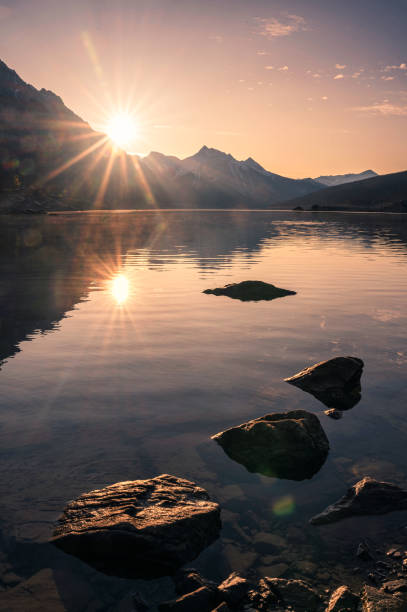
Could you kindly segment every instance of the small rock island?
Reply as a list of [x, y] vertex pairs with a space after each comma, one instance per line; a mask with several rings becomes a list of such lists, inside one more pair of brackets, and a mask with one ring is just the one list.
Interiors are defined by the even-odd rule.
[[268, 301], [290, 295], [296, 295], [295, 291], [283, 289], [262, 281], [251, 281], [249, 280], [238, 283], [228, 284], [223, 287], [203, 290], [203, 293], [217, 295], [217, 296], [222, 295], [227, 296], [233, 299], [237, 299], [243, 301], [259, 301], [263, 300]]

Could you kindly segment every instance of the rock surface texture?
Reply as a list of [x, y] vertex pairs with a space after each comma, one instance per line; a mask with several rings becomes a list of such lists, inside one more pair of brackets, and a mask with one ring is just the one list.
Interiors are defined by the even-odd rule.
[[297, 294], [293, 291], [279, 288], [271, 284], [260, 281], [242, 281], [244, 282], [229, 284], [223, 287], [204, 290], [202, 293], [227, 296], [234, 299], [238, 299], [242, 301], [249, 301], [272, 300], [278, 298]]
[[[297, 612], [318, 612], [324, 610], [323, 601], [319, 594], [305, 582], [301, 580], [290, 580], [266, 577], [249, 580], [237, 574], [233, 573], [218, 586], [211, 584], [204, 586], [200, 586], [190, 593], [184, 594], [176, 599], [161, 603], [158, 609], [163, 612], [171, 611], [178, 612], [213, 612], [217, 610], [226, 612], [227, 610], [243, 612], [272, 611], [280, 612], [290, 610]], [[193, 571], [186, 570], [185, 575], [197, 574]], [[178, 583], [179, 577], [176, 577], [176, 588], [178, 591]], [[201, 582], [206, 582], [201, 578]]]
[[310, 522], [315, 525], [331, 523], [347, 517], [358, 515], [378, 515], [400, 510], [407, 510], [407, 490], [401, 488], [394, 484], [375, 480], [369, 477], [365, 477], [350, 488], [344, 496], [335, 503], [329, 506], [321, 513], [313, 517]]
[[99, 570], [108, 574], [126, 577], [153, 578], [174, 573], [179, 567], [195, 558], [200, 552], [217, 538], [221, 526], [219, 505], [211, 501], [207, 492], [191, 481], [168, 475], [162, 475], [151, 479], [121, 482], [86, 493], [69, 503], [60, 519], [52, 540], [54, 544], [68, 553], [76, 556]]
[[394, 595], [389, 595], [378, 589], [366, 584], [362, 591], [362, 608], [363, 612], [407, 612], [407, 602], [406, 598]]
[[320, 424], [318, 417], [311, 413], [300, 410], [283, 413], [273, 413], [245, 423], [216, 434], [213, 438], [223, 449], [230, 458], [242, 464], [251, 472], [256, 472], [269, 476], [297, 480], [309, 479], [320, 469], [326, 458], [329, 450], [329, 442]]
[[323, 403], [329, 408], [335, 408], [341, 410], [349, 409], [356, 405], [361, 399], [361, 391], [360, 380], [364, 365], [363, 361], [356, 357], [351, 357], [338, 357], [318, 363], [301, 371], [293, 376], [285, 379], [286, 382], [299, 388], [311, 394]]
[[359, 597], [352, 593], [348, 586], [341, 586], [336, 589], [332, 594], [330, 598], [328, 606], [326, 612], [357, 612], [359, 605], [360, 601]]

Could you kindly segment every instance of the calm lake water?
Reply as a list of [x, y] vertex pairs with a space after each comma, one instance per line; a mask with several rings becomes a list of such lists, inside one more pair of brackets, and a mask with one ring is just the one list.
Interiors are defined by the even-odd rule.
[[[222, 578], [232, 571], [255, 570], [263, 574], [305, 578], [322, 588], [346, 582], [357, 586], [361, 579], [355, 571], [355, 550], [361, 538], [392, 539], [401, 525], [407, 524], [407, 513], [353, 519], [322, 527], [309, 526], [308, 519], [344, 494], [347, 487], [366, 475], [399, 483], [407, 483], [406, 443], [407, 435], [407, 217], [402, 215], [271, 212], [171, 212], [51, 215], [43, 217], [0, 217], [0, 452], [1, 570], [0, 610], [32, 609], [32, 592], [42, 604], [37, 610], [131, 610], [129, 594], [137, 588], [165, 593], [168, 581], [146, 584], [104, 576], [46, 543], [66, 502], [86, 491], [123, 480], [144, 479], [166, 472], [198, 482], [222, 505], [222, 537], [191, 563], [210, 578]], [[318, 415], [331, 444], [327, 461], [310, 481], [279, 480], [253, 474], [230, 459], [209, 436], [263, 414], [303, 408]], [[362, 401], [337, 422], [328, 418], [320, 401], [282, 381], [306, 366], [341, 354], [363, 358]], [[204, 289], [249, 279], [268, 281], [298, 294], [269, 302], [245, 302], [201, 293]]]

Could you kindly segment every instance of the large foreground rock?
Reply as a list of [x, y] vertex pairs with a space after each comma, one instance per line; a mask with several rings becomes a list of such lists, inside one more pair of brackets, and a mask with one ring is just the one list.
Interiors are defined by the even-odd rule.
[[285, 413], [273, 413], [245, 423], [216, 434], [213, 438], [223, 449], [230, 458], [242, 464], [251, 472], [256, 472], [269, 476], [297, 480], [309, 479], [320, 469], [326, 458], [329, 450], [329, 442], [320, 424], [318, 417], [306, 411], [299, 410]]
[[208, 493], [194, 483], [187, 480], [168, 475], [162, 475], [152, 479], [121, 482], [82, 495], [67, 506], [54, 533], [53, 543], [68, 553], [76, 556], [104, 573], [126, 577], [152, 578], [174, 573], [179, 567], [195, 558], [200, 552], [217, 538], [221, 526], [219, 504], [210, 501]]
[[401, 488], [394, 484], [375, 480], [369, 477], [365, 477], [350, 488], [345, 495], [335, 503], [329, 506], [321, 513], [313, 517], [310, 521], [314, 525], [331, 523], [350, 516], [359, 515], [377, 515], [399, 510], [407, 510], [407, 490]]
[[217, 288], [204, 290], [202, 293], [218, 295], [224, 295], [234, 299], [238, 299], [242, 301], [249, 301], [272, 300], [278, 298], [296, 294], [296, 292], [276, 287], [274, 285], [260, 281], [242, 281], [244, 282], [230, 284]]
[[351, 357], [338, 357], [318, 363], [301, 371], [293, 376], [285, 379], [285, 381], [311, 394], [323, 403], [330, 408], [336, 408], [340, 410], [344, 410], [349, 409], [356, 405], [361, 399], [361, 391], [360, 380], [364, 365], [362, 360], [356, 357]]

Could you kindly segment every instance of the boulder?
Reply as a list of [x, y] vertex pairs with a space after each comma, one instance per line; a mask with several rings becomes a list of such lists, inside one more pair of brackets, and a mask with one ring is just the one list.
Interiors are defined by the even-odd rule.
[[400, 510], [407, 510], [407, 490], [401, 488], [394, 484], [375, 480], [369, 477], [365, 477], [350, 488], [345, 495], [335, 503], [329, 506], [321, 513], [313, 517], [309, 522], [315, 525], [331, 523], [350, 516], [359, 515], [378, 515]]
[[361, 399], [361, 388], [360, 381], [364, 365], [363, 361], [356, 357], [337, 357], [332, 359], [318, 363], [301, 371], [293, 376], [285, 379], [286, 382], [299, 388], [311, 394], [329, 408], [335, 408], [341, 410], [349, 409], [356, 405]]
[[213, 438], [223, 449], [230, 458], [244, 465], [249, 472], [256, 472], [267, 476], [297, 480], [301, 480], [312, 477], [321, 467], [326, 459], [329, 449], [329, 442], [320, 424], [318, 417], [311, 413], [300, 410], [283, 413], [277, 413], [269, 414], [216, 434]]
[[162, 475], [151, 479], [120, 482], [82, 495], [68, 504], [60, 518], [52, 540], [55, 545], [99, 570], [109, 574], [123, 577], [154, 578], [172, 574], [184, 564], [190, 561], [217, 538], [221, 527], [219, 505], [211, 501], [207, 492], [193, 482], [170, 475]]
[[360, 601], [359, 597], [354, 594], [347, 586], [341, 586], [336, 589], [332, 594], [330, 598], [328, 606], [325, 612], [357, 612]]
[[238, 299], [242, 301], [249, 301], [272, 300], [278, 298], [296, 294], [296, 292], [276, 287], [274, 285], [260, 281], [242, 281], [244, 282], [230, 284], [217, 288], [204, 290], [203, 293], [217, 295], [223, 295], [234, 299]]
[[367, 585], [365, 585], [362, 591], [361, 600], [362, 598], [362, 608], [363, 612], [407, 612], [407, 602], [405, 598], [387, 594], [377, 588]]

